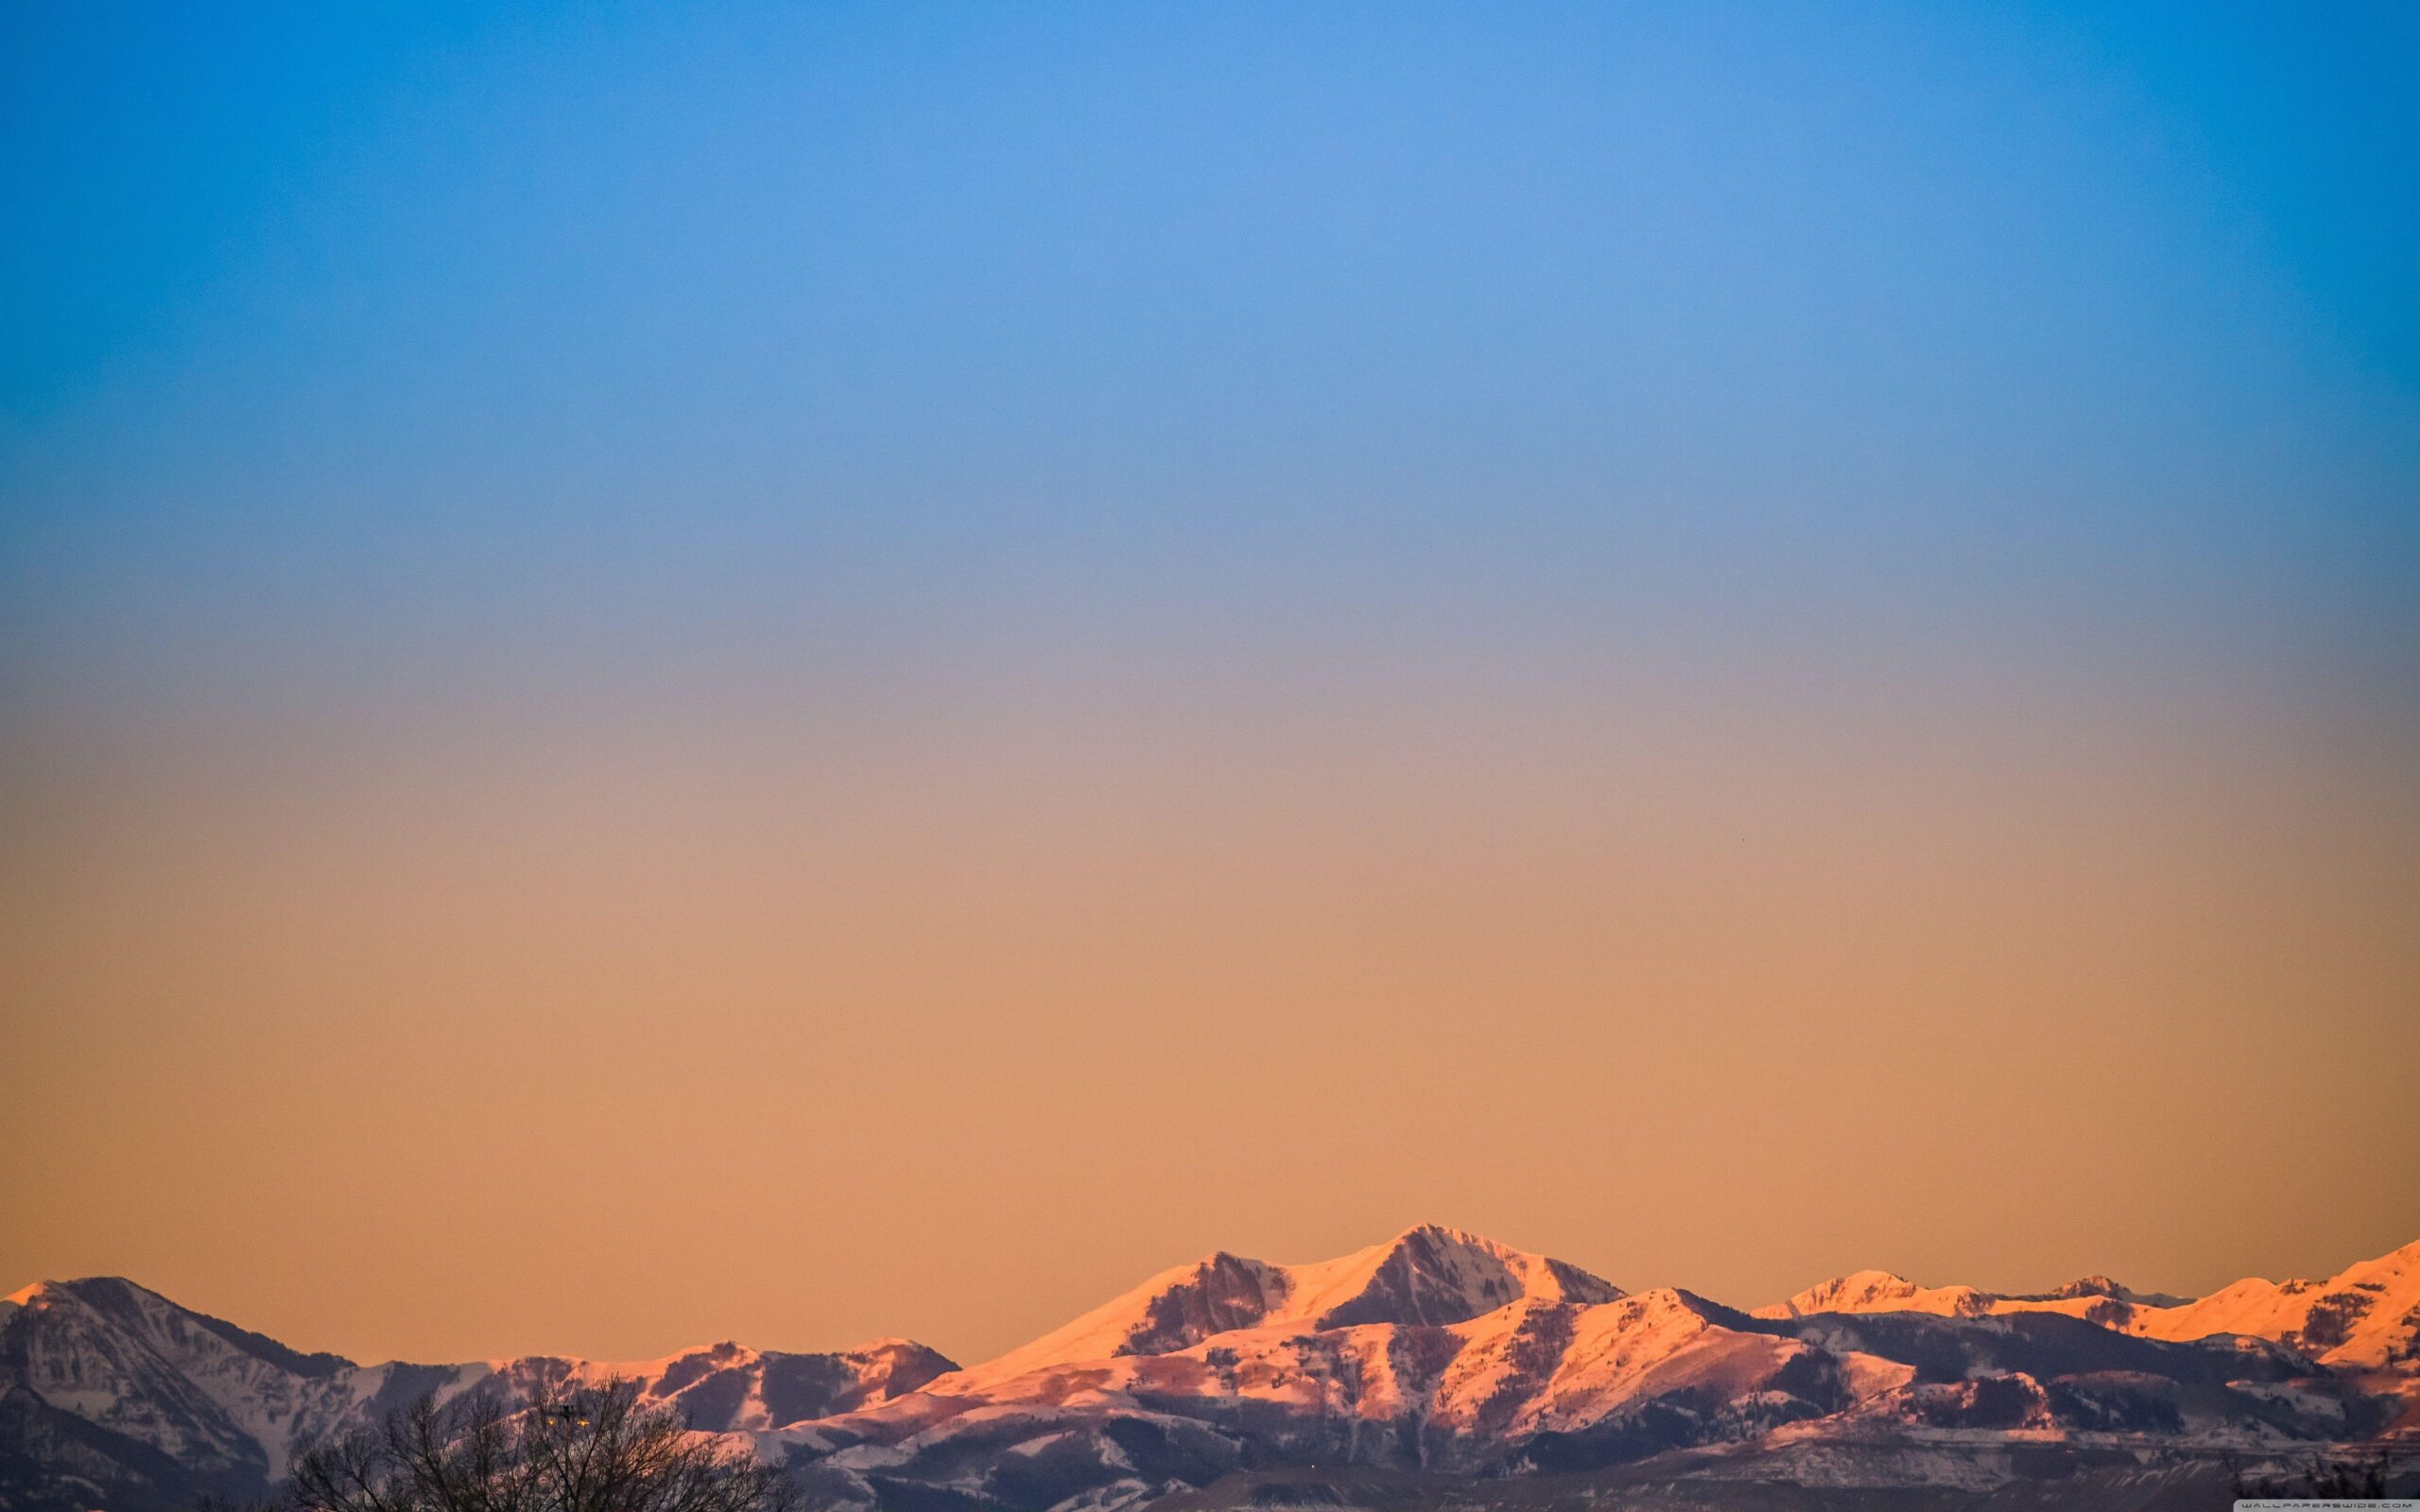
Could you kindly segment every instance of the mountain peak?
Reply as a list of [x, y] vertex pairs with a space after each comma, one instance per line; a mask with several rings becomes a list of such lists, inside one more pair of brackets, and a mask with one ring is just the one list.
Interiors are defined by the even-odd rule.
[[1495, 1242], [1471, 1230], [1434, 1222], [1427, 1222], [1413, 1225], [1401, 1230], [1378, 1247], [1392, 1247], [1412, 1243], [1425, 1243], [1500, 1248]]
[[2093, 1273], [2079, 1278], [2043, 1294], [2023, 1300], [2061, 1301], [2092, 1298], [2105, 1298], [2120, 1302], [2156, 1307], [2178, 1307], [2192, 1299], [2161, 1293], [2139, 1292], [2102, 1273]]
[[1970, 1286], [1927, 1287], [1889, 1270], [1868, 1269], [1846, 1274], [1806, 1289], [1784, 1301], [1755, 1309], [1753, 1315], [1765, 1318], [1789, 1318], [1824, 1313], [1859, 1313], [1882, 1311], [1914, 1311], [1948, 1315], [1974, 1315], [1989, 1311], [1996, 1297]]
[[95, 1275], [63, 1280], [54, 1279], [40, 1280], [9, 1295], [7, 1300], [22, 1304], [68, 1298], [107, 1309], [121, 1310], [149, 1303], [171, 1308], [178, 1306], [166, 1297], [126, 1278], [112, 1275]]
[[882, 1338], [840, 1353], [789, 1354], [722, 1341], [630, 1366], [540, 1355], [455, 1366], [356, 1365], [295, 1352], [113, 1277], [33, 1284], [0, 1305], [0, 1481], [31, 1466], [43, 1499], [8, 1498], [24, 1512], [177, 1512], [216, 1486], [260, 1499], [291, 1452], [425, 1393], [493, 1392], [510, 1401], [568, 1379], [630, 1378], [648, 1401], [834, 1486], [873, 1486], [876, 1494], [830, 1503], [860, 1511], [959, 1503], [969, 1486], [1017, 1488], [993, 1506], [1134, 1507], [1125, 1488], [1200, 1487], [1242, 1467], [1316, 1460], [1464, 1473], [1575, 1469], [1697, 1446], [1728, 1445], [1795, 1474], [1794, 1446], [1829, 1453], [1878, 1442], [1896, 1466], [1905, 1435], [1950, 1431], [1997, 1455], [2007, 1435], [2047, 1428], [2135, 1435], [2138, 1449], [2337, 1441], [2365, 1422], [2399, 1437], [2420, 1364], [2420, 1244], [2312, 1281], [2242, 1280], [2188, 1305], [2154, 1305], [2100, 1275], [2034, 1297], [1925, 1286], [1888, 1270], [1853, 1271], [1764, 1311], [1765, 1324], [1673, 1286], [1626, 1295], [1583, 1270], [1443, 1225], [1423, 1223], [1334, 1261], [1280, 1265], [1220, 1250], [1171, 1269], [1040, 1341], [969, 1372], [912, 1341]]
[[1368, 1324], [1446, 1325], [1460, 1323], [1523, 1299], [1586, 1304], [1616, 1299], [1621, 1290], [1573, 1264], [1527, 1252], [1447, 1225], [1422, 1224], [1339, 1259], [1305, 1264], [1277, 1264], [1220, 1250], [1154, 1276], [1128, 1293], [1018, 1349], [951, 1378], [951, 1387], [975, 1390], [1039, 1369], [1085, 1362], [1177, 1352], [1225, 1332], [1286, 1326], [1320, 1332]]
[[1409, 1228], [1379, 1246], [1322, 1264], [1287, 1268], [1301, 1288], [1301, 1302], [1289, 1311], [1324, 1329], [1374, 1323], [1443, 1325], [1463, 1321], [1524, 1298], [1587, 1304], [1614, 1300], [1621, 1290], [1573, 1264], [1513, 1248], [1478, 1234], [1431, 1223]]

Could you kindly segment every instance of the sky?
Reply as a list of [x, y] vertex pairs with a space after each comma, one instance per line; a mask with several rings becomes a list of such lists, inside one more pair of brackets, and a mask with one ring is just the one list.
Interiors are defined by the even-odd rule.
[[550, 1351], [640, 1359], [717, 1337], [802, 1350], [902, 1334], [979, 1360], [1201, 1252], [1323, 1259], [1426, 1220], [1747, 1306], [1855, 1267], [2023, 1290], [2097, 1270], [2169, 1292], [2337, 1269], [2420, 1236], [2420, 12], [2406, 5], [1781, 4], [24, 6], [0, 23], [0, 1283], [116, 1273], [296, 1345], [377, 1361]]

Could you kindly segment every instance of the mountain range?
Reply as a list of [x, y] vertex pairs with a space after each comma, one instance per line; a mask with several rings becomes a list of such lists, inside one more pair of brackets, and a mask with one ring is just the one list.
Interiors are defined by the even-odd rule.
[[762, 1351], [725, 1342], [643, 1363], [534, 1357], [450, 1365], [361, 1364], [294, 1349], [113, 1277], [37, 1283], [0, 1300], [0, 1512], [147, 1512], [268, 1496], [295, 1452], [424, 1395], [525, 1394], [547, 1380], [624, 1378], [705, 1433], [738, 1435], [798, 1480], [813, 1506], [842, 1512], [1083, 1512], [1138, 1507], [1623, 1505], [1720, 1508], [2087, 1506], [2124, 1509], [2206, 1505], [2243, 1478], [2353, 1464], [2420, 1481], [2420, 1242], [2317, 1281], [2245, 1280], [2199, 1299], [2137, 1293], [2098, 1275], [2040, 1295], [2008, 1295], [1859, 1271], [1746, 1312], [1669, 1286], [1630, 1292], [1578, 1266], [1452, 1228], [1423, 1225], [1338, 1261], [1287, 1266], [1219, 1252], [1166, 1272], [1026, 1346], [968, 1368], [902, 1338], [821, 1354]]

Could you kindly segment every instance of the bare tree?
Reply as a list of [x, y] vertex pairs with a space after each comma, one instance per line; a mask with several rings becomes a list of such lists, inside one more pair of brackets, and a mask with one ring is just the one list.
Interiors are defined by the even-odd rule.
[[442, 1407], [427, 1396], [380, 1423], [322, 1445], [298, 1459], [278, 1512], [797, 1512], [797, 1490], [777, 1469], [760, 1462], [749, 1450], [688, 1430], [674, 1410], [642, 1405], [635, 1385], [614, 1380], [595, 1387], [556, 1383], [524, 1406], [483, 1393]]

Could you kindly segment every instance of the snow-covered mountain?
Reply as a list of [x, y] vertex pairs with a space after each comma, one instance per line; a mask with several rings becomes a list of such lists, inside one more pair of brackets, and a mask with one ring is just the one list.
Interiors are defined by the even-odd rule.
[[620, 1377], [637, 1382], [648, 1397], [677, 1404], [696, 1427], [716, 1432], [760, 1432], [844, 1413], [920, 1385], [954, 1367], [936, 1351], [898, 1339], [835, 1353], [766, 1353], [727, 1343], [652, 1361], [614, 1364], [541, 1357], [435, 1366], [396, 1363], [363, 1366], [332, 1354], [303, 1354], [114, 1277], [32, 1285], [0, 1300], [0, 1510], [183, 1508], [200, 1494], [236, 1501], [260, 1497], [284, 1471], [292, 1453], [327, 1435], [373, 1420], [426, 1393], [446, 1400], [479, 1390], [520, 1393], [547, 1379]]
[[1782, 1302], [1757, 1307], [1753, 1315], [1763, 1318], [1786, 1318], [1828, 1312], [1915, 1311], [1952, 1316], [1973, 1316], [2026, 1309], [2058, 1311], [2081, 1316], [2108, 1300], [2154, 1307], [2181, 1307], [2187, 1299], [2158, 1294], [2137, 1293], [2102, 1275], [2084, 1276], [2049, 1292], [2038, 1294], [1996, 1294], [1965, 1285], [1926, 1287], [1886, 1270], [1866, 1269], [1833, 1279], [1798, 1293]]
[[952, 1379], [947, 1389], [971, 1390], [1059, 1364], [1173, 1353], [1224, 1332], [1269, 1328], [1332, 1329], [1359, 1324], [1446, 1325], [1463, 1322], [1521, 1300], [1595, 1304], [1621, 1297], [1620, 1289], [1567, 1263], [1524, 1252], [1458, 1229], [1428, 1224], [1335, 1261], [1288, 1266], [1219, 1252], [1158, 1275], [1049, 1334]]
[[[2247, 1453], [2368, 1439], [2414, 1428], [2412, 1381], [2369, 1381], [2325, 1368], [2289, 1341], [2211, 1333], [2177, 1341], [2110, 1327], [2054, 1304], [2109, 1302], [2135, 1295], [2098, 1280], [2001, 1313], [1973, 1288], [1921, 1289], [1876, 1273], [1802, 1295], [1800, 1311], [1752, 1316], [1670, 1287], [1626, 1295], [1575, 1268], [1446, 1230], [1415, 1230], [1384, 1246], [1321, 1265], [1284, 1267], [1220, 1255], [1168, 1272], [1032, 1345], [851, 1416], [768, 1435], [766, 1452], [785, 1455], [823, 1503], [873, 1508], [938, 1504], [1011, 1509], [1135, 1504], [1282, 1466], [1349, 1466], [1443, 1484], [1541, 1472], [1599, 1474], [1683, 1452], [1771, 1449], [1797, 1464], [1820, 1445], [1836, 1471], [1887, 1477], [2009, 1478], [2013, 1445], [2045, 1466], [2071, 1449]], [[1465, 1258], [1481, 1254], [1529, 1282], [1387, 1289], [1381, 1305], [1360, 1282], [1410, 1249], [1426, 1277], [1500, 1275]], [[1326, 1304], [1336, 1295], [1354, 1299], [1341, 1317]]]
[[2193, 1302], [2133, 1293], [2100, 1277], [2024, 1297], [1861, 1271], [1748, 1314], [1671, 1287], [1629, 1294], [1574, 1265], [1432, 1225], [1328, 1263], [1280, 1264], [1219, 1253], [1166, 1272], [1027, 1346], [968, 1369], [899, 1339], [829, 1354], [779, 1354], [723, 1344], [621, 1366], [547, 1357], [447, 1366], [368, 1365], [295, 1351], [114, 1279], [43, 1284], [0, 1303], [0, 1512], [164, 1511], [200, 1494], [259, 1496], [297, 1448], [426, 1393], [526, 1392], [547, 1378], [626, 1376], [705, 1432], [736, 1435], [792, 1471], [818, 1506], [880, 1512], [1014, 1512], [1220, 1503], [1501, 1503], [1541, 1472], [1599, 1487], [1684, 1478], [1680, 1504], [1788, 1506], [1803, 1486], [1884, 1486], [1957, 1506], [2015, 1480], [2064, 1475], [2113, 1508], [2208, 1486], [2220, 1457], [2420, 1451], [2419, 1244], [2318, 1282], [2243, 1281]]
[[2102, 1277], [2088, 1277], [2047, 1295], [1999, 1295], [1966, 1286], [1924, 1287], [1885, 1271], [1866, 1270], [1819, 1284], [1783, 1302], [1755, 1310], [1759, 1317], [1793, 1317], [1814, 1313], [1916, 1312], [1955, 1316], [1980, 1316], [2030, 1312], [2060, 1313], [2143, 1337], [2181, 1342], [2228, 1334], [2283, 1342], [2333, 1367], [2360, 1369], [2411, 1368], [2420, 1359], [2420, 1241], [2321, 1280], [2245, 1279], [2198, 1300], [2135, 1293]]

